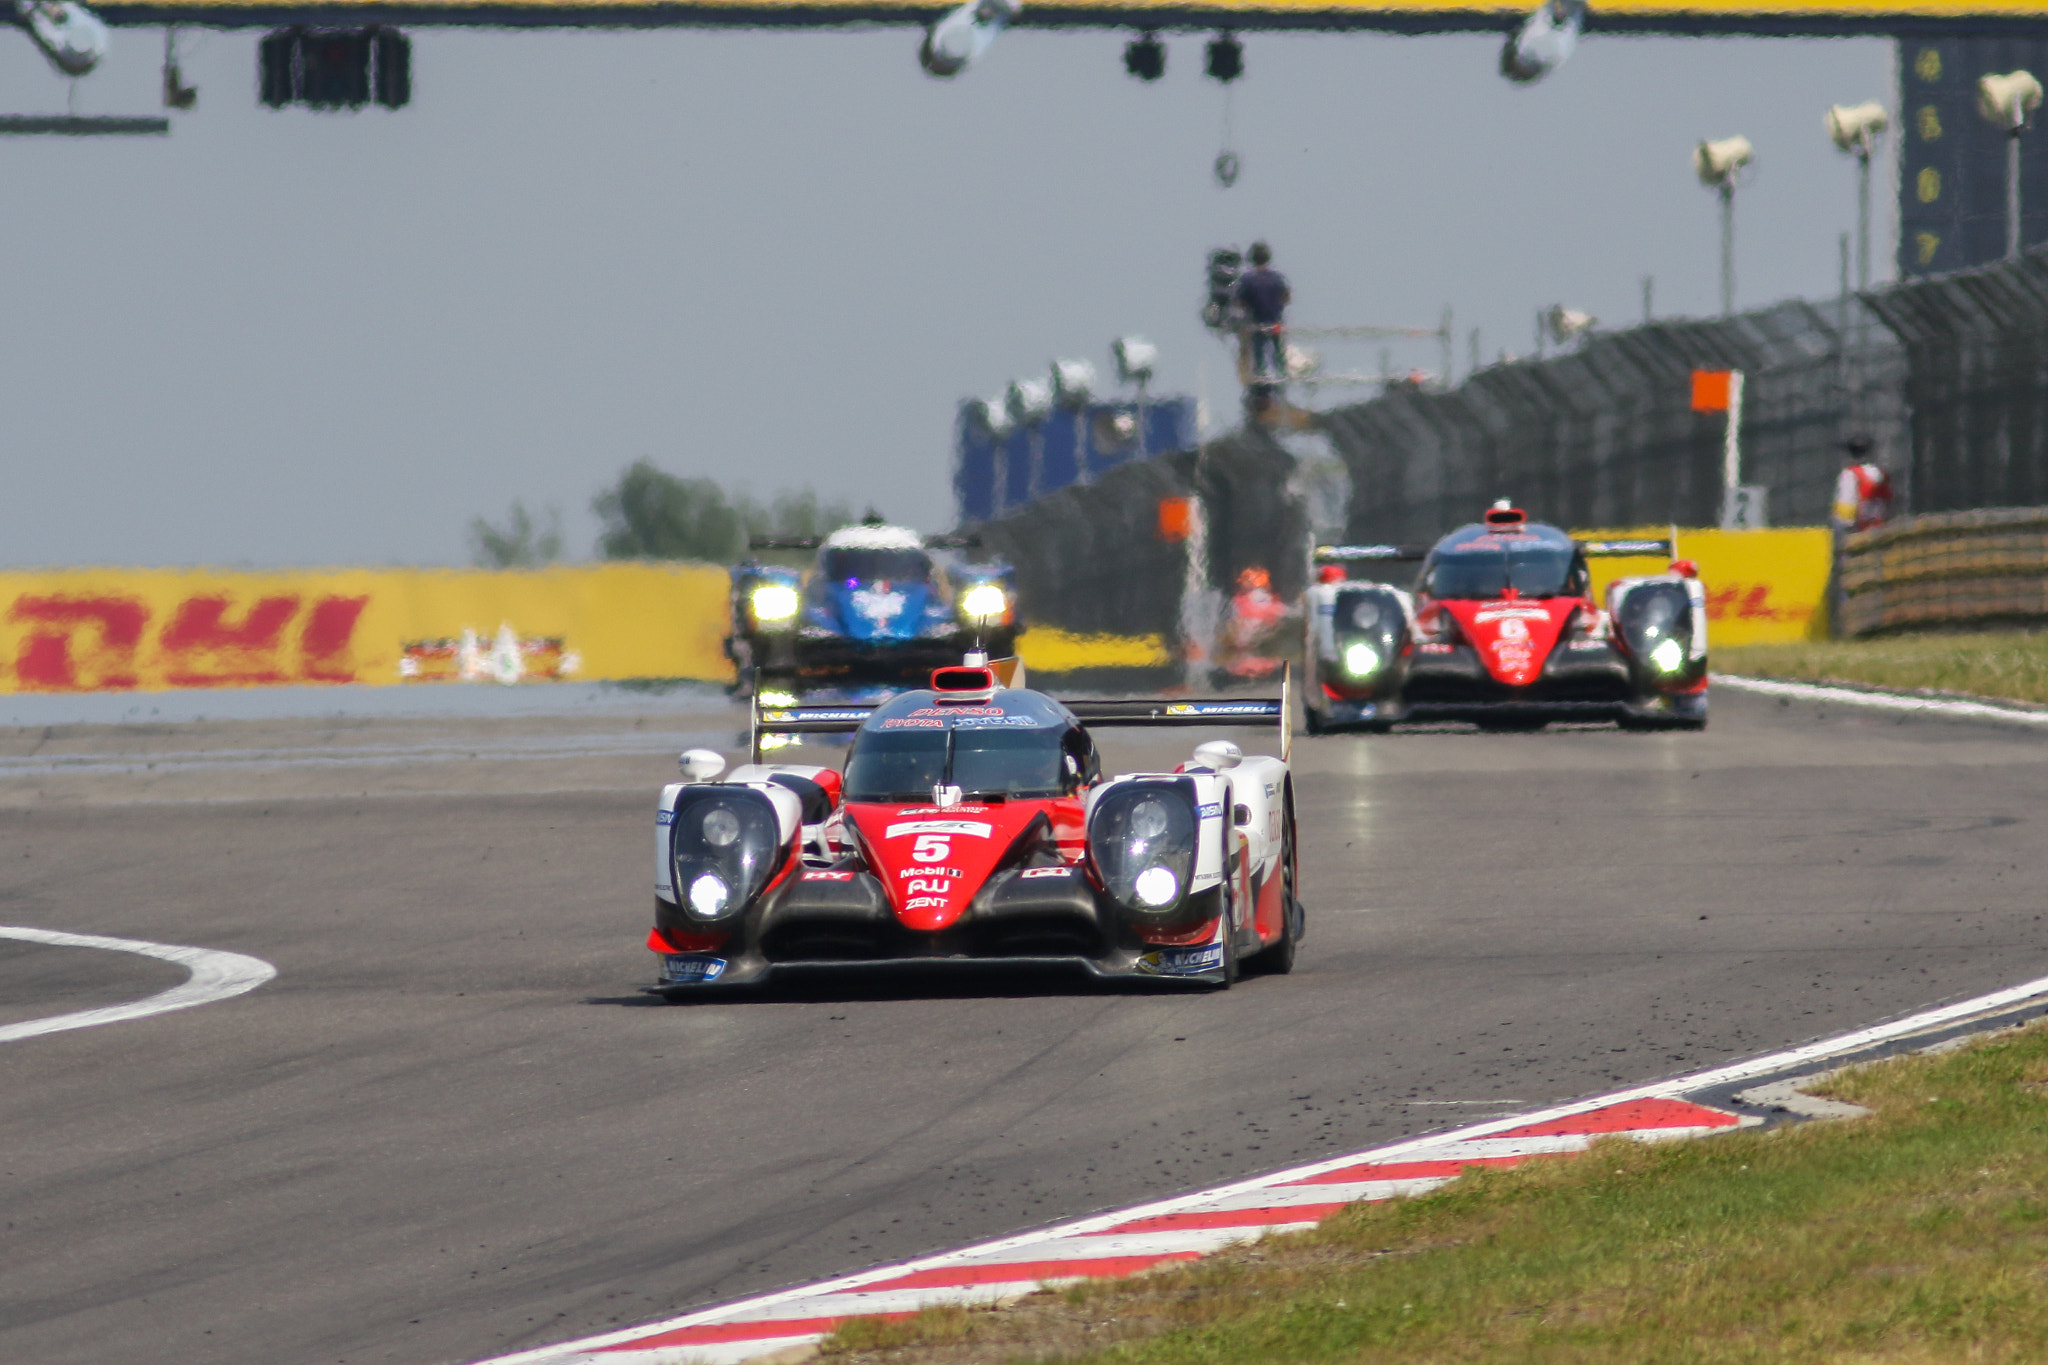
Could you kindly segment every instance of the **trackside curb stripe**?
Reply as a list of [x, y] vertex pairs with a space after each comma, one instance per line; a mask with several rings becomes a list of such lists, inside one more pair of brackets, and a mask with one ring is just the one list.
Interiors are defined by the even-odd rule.
[[91, 948], [128, 952], [176, 963], [191, 973], [185, 983], [129, 1004], [79, 1011], [0, 1027], [0, 1042], [141, 1018], [219, 1001], [250, 991], [277, 976], [277, 968], [261, 959], [236, 953], [135, 940], [0, 925], [0, 937], [54, 946]]
[[1738, 675], [1715, 675], [1711, 678], [1714, 686], [1794, 699], [1827, 702], [1977, 720], [1991, 720], [2037, 726], [2048, 726], [2048, 711], [2032, 711], [1980, 702], [1869, 691], [1852, 688], [1795, 682]]
[[[1689, 1102], [1682, 1097], [1857, 1052], [1929, 1031], [2048, 999], [2048, 977], [1768, 1055], [1565, 1104], [1438, 1133], [901, 1263], [692, 1312], [675, 1318], [478, 1362], [485, 1365], [663, 1365], [686, 1359], [701, 1365], [724, 1365], [821, 1337], [842, 1321], [892, 1300], [863, 1294], [884, 1285], [931, 1284], [932, 1303], [986, 1299], [995, 1286], [1071, 1277], [1074, 1239], [1144, 1231], [1147, 1252], [1103, 1261], [1173, 1264], [1230, 1243], [1238, 1210], [1260, 1221], [1241, 1225], [1247, 1238], [1284, 1225], [1344, 1193], [1415, 1193], [1453, 1178], [1458, 1167], [1582, 1150], [1601, 1134], [1655, 1142], [1709, 1134], [1762, 1122]], [[1221, 1228], [1204, 1216], [1228, 1212], [1228, 1223]], [[1178, 1255], [1168, 1245], [1175, 1235], [1188, 1238]], [[712, 1348], [691, 1353], [691, 1342]], [[850, 1311], [827, 1316], [839, 1304]]]

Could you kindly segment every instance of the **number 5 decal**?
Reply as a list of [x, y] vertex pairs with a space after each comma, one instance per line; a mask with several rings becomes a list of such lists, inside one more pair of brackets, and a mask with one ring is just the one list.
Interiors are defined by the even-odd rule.
[[949, 856], [951, 850], [947, 837], [936, 835], [919, 835], [916, 839], [912, 855], [913, 859], [920, 862], [944, 862]]

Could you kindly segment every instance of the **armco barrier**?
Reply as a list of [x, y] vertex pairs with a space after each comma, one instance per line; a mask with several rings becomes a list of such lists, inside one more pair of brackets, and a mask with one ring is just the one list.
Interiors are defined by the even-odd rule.
[[1857, 635], [1898, 628], [2048, 618], [2048, 507], [1987, 509], [1916, 516], [1848, 536], [1844, 542], [1841, 580], [1844, 634]]
[[527, 643], [529, 655], [547, 657], [546, 673], [598, 680], [646, 677], [723, 679], [731, 675], [719, 645], [725, 628], [727, 580], [723, 570], [701, 565], [618, 563], [524, 571], [469, 571], [341, 569], [240, 572], [210, 570], [62, 569], [0, 572], [0, 692], [53, 692], [336, 683], [400, 684], [406, 677], [444, 675], [429, 657], [452, 653], [466, 630], [486, 657], [500, 635]]

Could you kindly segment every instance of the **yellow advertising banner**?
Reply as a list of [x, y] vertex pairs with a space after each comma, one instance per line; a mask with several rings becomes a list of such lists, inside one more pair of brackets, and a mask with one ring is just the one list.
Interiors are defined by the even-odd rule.
[[0, 572], [0, 692], [60, 692], [343, 683], [430, 685], [451, 680], [514, 682], [532, 679], [727, 678], [732, 674], [719, 645], [727, 627], [727, 575], [704, 565], [617, 563], [524, 571], [353, 569], [241, 572], [217, 570], [65, 569]]
[[[1832, 551], [1832, 534], [1827, 528], [1804, 527], [1743, 531], [1679, 528], [1676, 557], [1694, 561], [1707, 596], [1710, 647], [1797, 641], [1826, 636], [1826, 595]], [[1596, 597], [1604, 599], [1606, 585], [1614, 579], [1662, 572], [1667, 562], [1661, 556], [1590, 559]], [[1596, 531], [1573, 532], [1582, 539], [1667, 536], [1669, 528], [1645, 527], [1622, 532]]]

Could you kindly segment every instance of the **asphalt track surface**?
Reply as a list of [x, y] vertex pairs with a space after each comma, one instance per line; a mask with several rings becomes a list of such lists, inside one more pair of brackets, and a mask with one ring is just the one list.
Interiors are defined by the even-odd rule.
[[[471, 1360], [1757, 1053], [2048, 974], [2048, 845], [2040, 827], [2048, 737], [2025, 729], [1740, 696], [1724, 689], [1705, 735], [1629, 735], [1587, 728], [1504, 737], [1452, 731], [1296, 742], [1309, 939], [1295, 973], [1216, 994], [1109, 988], [1059, 976], [939, 975], [814, 979], [754, 997], [667, 1007], [644, 996], [654, 793], [680, 744], [732, 736], [736, 713], [717, 709], [562, 718], [227, 722], [0, 732], [0, 923], [228, 949], [274, 962], [280, 976], [250, 995], [169, 1015], [0, 1045], [0, 1359], [43, 1365], [198, 1361], [271, 1365]], [[0, 942], [0, 1021], [141, 997], [177, 980], [166, 963]], [[1106, 734], [1110, 767], [1171, 762], [1199, 735]]]

